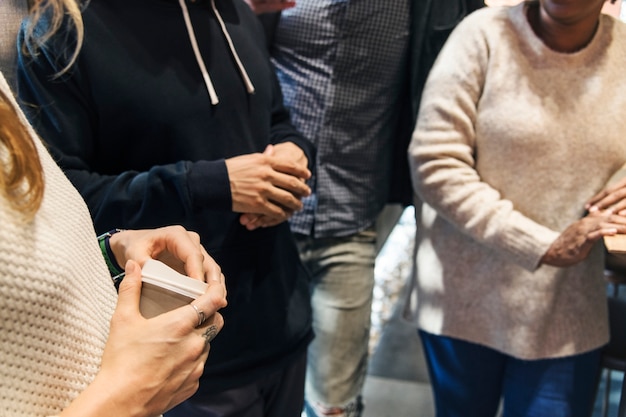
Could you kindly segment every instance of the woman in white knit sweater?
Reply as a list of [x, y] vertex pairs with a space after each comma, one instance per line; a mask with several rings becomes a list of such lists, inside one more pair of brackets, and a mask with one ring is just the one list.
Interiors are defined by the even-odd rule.
[[[217, 310], [226, 305], [224, 281], [220, 269], [201, 246], [197, 235], [175, 226], [146, 231], [122, 231], [109, 237], [110, 261], [114, 268], [126, 264], [126, 275], [117, 294], [96, 237], [88, 210], [80, 196], [51, 158], [18, 108], [4, 78], [0, 72], [0, 274], [0, 416], [116, 416], [157, 416], [190, 396], [196, 391], [209, 350], [209, 343], [221, 328], [223, 321]], [[209, 281], [209, 290], [190, 305], [147, 320], [139, 313], [141, 274], [139, 264], [152, 257], [169, 260], [192, 277]], [[58, 16], [64, 9], [59, 7], [53, 15]]]
[[[217, 310], [226, 305], [223, 278], [220, 270], [199, 244], [198, 236], [175, 226], [147, 231], [123, 231], [110, 236], [110, 246], [118, 262], [126, 262], [126, 276], [120, 286], [119, 300], [98, 244], [88, 211], [82, 199], [47, 153], [19, 112], [4, 78], [0, 72], [0, 226], [0, 412], [0, 416], [156, 416], [189, 397], [196, 391], [209, 348], [208, 343], [221, 328], [223, 321]], [[141, 288], [141, 273], [139, 264], [151, 257], [162, 257], [180, 260], [189, 275], [209, 281], [210, 289], [193, 303], [205, 314], [206, 322], [197, 329], [199, 315], [194, 308], [188, 306], [146, 321], [139, 312], [139, 296]]]
[[[429, 365], [438, 416], [494, 416], [502, 398], [505, 416], [588, 416], [592, 407], [601, 347], [609, 341], [603, 271], [602, 236], [626, 232], [626, 217], [607, 209], [606, 200], [593, 206], [611, 175], [626, 162], [626, 84], [621, 81], [626, 65], [626, 25], [600, 12], [605, 0], [538, 0], [511, 7], [486, 8], [466, 18], [451, 35], [432, 70], [423, 95], [420, 115], [409, 150], [416, 201], [418, 227], [413, 312]], [[613, 201], [620, 199], [619, 190], [611, 190]]]

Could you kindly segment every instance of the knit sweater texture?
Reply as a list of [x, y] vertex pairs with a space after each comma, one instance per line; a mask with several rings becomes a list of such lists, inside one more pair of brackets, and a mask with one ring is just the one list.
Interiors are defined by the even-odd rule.
[[[98, 370], [116, 300], [116, 294], [98, 245], [87, 207], [81, 197], [51, 158], [33, 131], [29, 130], [38, 148], [45, 176], [45, 193], [41, 207], [32, 221], [26, 221], [21, 214], [10, 207], [4, 198], [0, 198], [0, 292], [0, 416], [55, 416], [92, 382]], [[4, 78], [0, 74], [0, 89], [9, 97], [13, 97]], [[0, 161], [6, 161], [6, 148], [0, 148]]]
[[626, 104], [626, 85], [617, 81], [626, 66], [626, 25], [604, 14], [590, 43], [576, 53], [560, 53], [548, 48], [529, 26], [526, 15], [529, 2], [510, 8], [487, 8], [470, 15], [454, 30], [432, 69], [422, 100], [419, 118], [409, 150], [414, 188], [417, 193], [416, 212], [418, 222], [416, 265], [410, 309], [413, 318], [424, 331], [481, 344], [521, 359], [553, 358], [580, 353], [600, 347], [608, 341], [605, 285], [603, 279], [603, 244], [597, 243], [586, 260], [567, 268], [540, 265], [540, 260], [561, 232], [585, 214], [584, 203], [604, 187], [610, 176], [626, 162], [626, 118], [622, 115]]

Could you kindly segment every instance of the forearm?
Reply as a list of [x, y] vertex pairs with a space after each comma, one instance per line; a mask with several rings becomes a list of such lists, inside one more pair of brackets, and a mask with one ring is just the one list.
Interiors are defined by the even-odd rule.
[[139, 407], [133, 406], [133, 401], [129, 397], [135, 394], [131, 386], [124, 388], [121, 384], [123, 380], [110, 381], [105, 377], [98, 373], [95, 379], [58, 417], [108, 417], [112, 416], [121, 417], [151, 417], [157, 414], [151, 414]]

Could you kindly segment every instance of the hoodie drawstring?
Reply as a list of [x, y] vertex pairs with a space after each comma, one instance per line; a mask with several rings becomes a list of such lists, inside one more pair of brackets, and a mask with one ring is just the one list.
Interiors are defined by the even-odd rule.
[[237, 53], [231, 38], [228, 32], [224, 22], [220, 14], [215, 5], [215, 0], [211, 0], [211, 5], [214, 12], [224, 35], [230, 48], [231, 53], [236, 62], [245, 85], [246, 89], [249, 94], [252, 94], [256, 91]]
[[[207, 69], [199, 49], [187, 7], [184, 0], [178, 0], [182, 10], [187, 30], [195, 57], [202, 75], [210, 97], [212, 106], [218, 104], [219, 100]], [[215, 0], [210, 0], [212, 9], [217, 19], [223, 34], [229, 46], [230, 51], [236, 63], [245, 86], [248, 93], [253, 94], [255, 89], [239, 57], [223, 20], [215, 5]]]

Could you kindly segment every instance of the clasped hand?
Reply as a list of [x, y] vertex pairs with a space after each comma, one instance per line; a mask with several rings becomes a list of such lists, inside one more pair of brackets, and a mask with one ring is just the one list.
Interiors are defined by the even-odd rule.
[[305, 182], [312, 175], [307, 167], [307, 159], [304, 153], [298, 146], [291, 142], [274, 145], [269, 145], [263, 153], [248, 154], [228, 159], [226, 163], [229, 177], [234, 211], [242, 214], [239, 221], [249, 230], [253, 230], [259, 227], [270, 227], [286, 221], [295, 212], [302, 208], [302, 198], [310, 195], [311, 191]]
[[601, 210], [605, 210], [609, 209], [613, 212], [622, 215], [626, 215], [626, 178], [622, 178], [622, 179], [609, 186], [597, 194], [588, 201], [585, 207], [589, 212], [593, 212]]
[[617, 234], [626, 234], [626, 178], [594, 195], [586, 204], [585, 209], [589, 210], [586, 216], [571, 224], [553, 243], [542, 259], [542, 263], [549, 265], [563, 267], [571, 266], [581, 261], [587, 257], [595, 243], [605, 236], [611, 236]]

